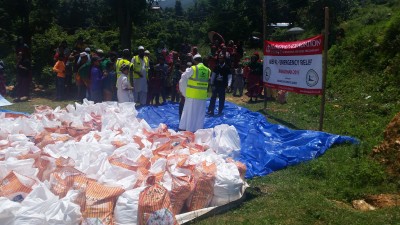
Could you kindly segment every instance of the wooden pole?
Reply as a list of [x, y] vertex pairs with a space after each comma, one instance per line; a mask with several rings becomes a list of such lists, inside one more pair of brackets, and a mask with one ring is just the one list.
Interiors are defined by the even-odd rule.
[[[263, 16], [263, 53], [265, 48], [266, 32], [266, 25], [267, 21], [266, 8], [266, 0], [262, 0]], [[267, 89], [263, 82], [264, 99], [264, 110], [266, 114], [267, 108]]]
[[322, 86], [322, 92], [320, 110], [319, 129], [321, 132], [323, 129], [323, 125], [325, 106], [325, 97], [326, 90], [325, 92], [326, 84], [327, 71], [328, 53], [328, 46], [329, 26], [329, 8], [325, 6], [325, 17], [324, 24], [325, 22], [324, 37], [324, 43], [323, 60], [322, 77], [323, 75]]

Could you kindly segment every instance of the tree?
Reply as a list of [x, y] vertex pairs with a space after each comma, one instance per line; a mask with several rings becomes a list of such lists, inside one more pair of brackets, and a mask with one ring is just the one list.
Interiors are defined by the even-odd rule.
[[183, 11], [182, 7], [181, 2], [180, 0], [176, 0], [175, 7], [175, 15], [178, 16], [183, 16]]
[[131, 49], [131, 41], [133, 25], [133, 22], [141, 18], [141, 12], [146, 8], [147, 4], [147, 0], [134, 0], [136, 1], [128, 0], [108, 0], [110, 5], [113, 7], [116, 14], [117, 21], [117, 25], [119, 29], [120, 35], [120, 40], [121, 48], [126, 48]]

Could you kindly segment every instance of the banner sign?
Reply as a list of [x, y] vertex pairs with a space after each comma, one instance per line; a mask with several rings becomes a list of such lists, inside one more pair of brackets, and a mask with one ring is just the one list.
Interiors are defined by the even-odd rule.
[[263, 80], [266, 87], [304, 94], [317, 95], [322, 94], [322, 63], [323, 41], [323, 35], [320, 35], [304, 40], [292, 42], [281, 42], [265, 41], [264, 49], [263, 74]]

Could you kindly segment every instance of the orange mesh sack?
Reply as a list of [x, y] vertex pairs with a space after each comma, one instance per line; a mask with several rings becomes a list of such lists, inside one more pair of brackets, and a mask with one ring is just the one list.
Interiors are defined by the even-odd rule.
[[95, 181], [89, 181], [86, 192], [86, 200], [85, 209], [83, 213], [82, 212], [83, 220], [82, 225], [114, 225], [114, 209], [117, 199], [125, 190], [120, 187], [108, 187], [98, 183]]
[[208, 207], [213, 197], [214, 193], [214, 188], [216, 169], [216, 165], [213, 163], [209, 165], [204, 161], [201, 164], [196, 166], [194, 170], [194, 178], [192, 181], [192, 192], [191, 196], [187, 199], [186, 206], [187, 204], [188, 211], [192, 211]]
[[177, 176], [173, 174], [171, 174], [172, 180], [172, 188], [170, 193], [171, 199], [171, 206], [174, 214], [180, 214], [187, 199], [190, 196], [191, 192], [191, 185], [190, 181], [191, 177], [189, 176]]
[[0, 196], [5, 197], [15, 202], [22, 202], [28, 194], [32, 191], [32, 187], [36, 182], [35, 180], [17, 173], [13, 171], [11, 171], [0, 183]]
[[150, 176], [147, 181], [147, 184], [151, 185], [142, 191], [139, 196], [138, 219], [138, 225], [154, 225], [158, 224], [169, 225], [176, 225], [178, 224], [172, 211], [171, 207], [171, 203], [168, 191], [162, 186], [158, 184], [154, 184], [155, 178], [154, 176]]
[[76, 169], [72, 167], [59, 167], [50, 175], [50, 179], [49, 181], [50, 185], [50, 189], [53, 193], [61, 198], [65, 197], [65, 196], [70, 189], [73, 185], [75, 178], [75, 176], [82, 175], [83, 175], [83, 173]]

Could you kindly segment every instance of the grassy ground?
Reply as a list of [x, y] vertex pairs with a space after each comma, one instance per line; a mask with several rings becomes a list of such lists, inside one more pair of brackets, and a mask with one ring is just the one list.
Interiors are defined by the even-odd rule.
[[[373, 111], [364, 111], [360, 112], [352, 105], [359, 105], [356, 99], [352, 104], [328, 98], [326, 104], [324, 131], [331, 133], [356, 137], [362, 142], [358, 145], [352, 145], [348, 144], [335, 146], [318, 159], [272, 173], [266, 176], [255, 178], [247, 181], [251, 185], [247, 198], [241, 206], [226, 213], [195, 222], [197, 224], [359, 224], [400, 224], [400, 208], [396, 207], [364, 212], [358, 211], [352, 208], [351, 201], [355, 199], [361, 199], [368, 194], [391, 193], [398, 193], [400, 189], [400, 183], [387, 176], [383, 168], [369, 157], [372, 148], [383, 140], [382, 133], [386, 125], [400, 108], [397, 106], [388, 111], [385, 116], [378, 115]], [[281, 124], [293, 129], [304, 129], [317, 130], [319, 126], [319, 111], [320, 97], [299, 95], [289, 92], [287, 104], [280, 104], [274, 101], [268, 101], [266, 111], [264, 111], [264, 103], [262, 99], [256, 103], [250, 104], [247, 97], [237, 97], [227, 96], [228, 100], [254, 111], [264, 114], [269, 122]], [[30, 102], [21, 102], [4, 108], [18, 111], [33, 112], [33, 105], [45, 104], [53, 107], [66, 105], [73, 102], [72, 100], [59, 102], [52, 101], [53, 97], [52, 92], [36, 95]]]

